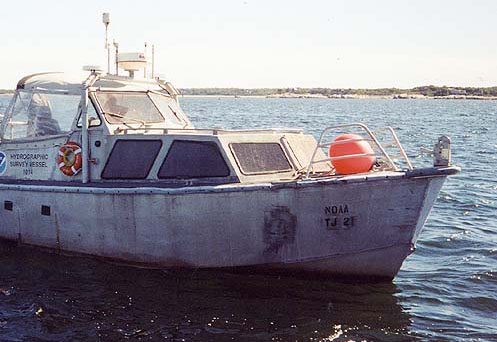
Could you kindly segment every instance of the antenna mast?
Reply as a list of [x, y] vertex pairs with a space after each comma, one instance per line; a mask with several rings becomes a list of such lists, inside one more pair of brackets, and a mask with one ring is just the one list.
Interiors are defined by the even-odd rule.
[[118, 61], [119, 47], [119, 43], [114, 40], [113, 43], [113, 45], [115, 49], [115, 75], [118, 76]]
[[107, 73], [110, 74], [110, 48], [108, 40], [108, 27], [110, 23], [110, 14], [106, 12], [103, 14], [102, 20], [105, 26], [106, 33], [105, 44], [105, 48], [107, 51]]
[[153, 80], [155, 76], [154, 73], [154, 67], [155, 51], [155, 47], [153, 43], [152, 46], [152, 78]]
[[[147, 42], [145, 42], [144, 45], [144, 52], [145, 58], [146, 60], [147, 52]], [[147, 76], [147, 67], [145, 63], [144, 72], [144, 78], [148, 77]]]

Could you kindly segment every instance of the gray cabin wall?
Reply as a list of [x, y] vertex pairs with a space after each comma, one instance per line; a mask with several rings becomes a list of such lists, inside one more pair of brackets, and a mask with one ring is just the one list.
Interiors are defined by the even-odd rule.
[[[255, 183], [290, 180], [295, 178], [297, 172], [306, 167], [317, 144], [312, 136], [299, 133], [267, 132], [241, 132], [199, 133], [193, 131], [183, 134], [111, 134], [105, 125], [89, 128], [89, 169], [91, 182], [126, 182], [130, 184], [147, 182], [160, 183], [174, 183], [174, 176], [167, 179], [158, 176], [162, 165], [174, 141], [186, 141], [210, 144], [217, 146], [229, 172], [222, 177], [212, 177], [212, 184], [219, 184], [236, 182]], [[56, 161], [60, 149], [66, 142], [75, 142], [81, 145], [81, 131], [77, 130], [67, 135], [27, 141], [7, 142], [0, 144], [0, 151], [6, 154], [8, 164], [5, 172], [0, 175], [0, 179], [48, 181], [81, 182], [81, 172], [73, 176], [66, 176], [60, 171]], [[288, 170], [248, 174], [243, 170], [233, 151], [233, 144], [262, 144], [279, 145], [289, 166]], [[129, 141], [130, 147], [134, 142], [142, 141], [146, 149], [130, 148], [129, 153], [121, 148]], [[181, 184], [195, 183], [195, 177], [181, 177]], [[114, 148], [120, 149], [121, 155], [112, 157]], [[321, 159], [325, 157], [323, 152], [319, 150], [316, 158]], [[209, 177], [201, 177], [203, 184], [209, 183]], [[192, 155], [191, 159], [204, 157]], [[152, 157], [150, 149], [155, 149]], [[142, 165], [149, 164], [146, 168]]]

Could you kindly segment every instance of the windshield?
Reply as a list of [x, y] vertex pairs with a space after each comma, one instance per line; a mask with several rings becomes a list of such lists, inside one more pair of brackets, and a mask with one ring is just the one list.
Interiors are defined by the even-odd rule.
[[172, 98], [160, 94], [149, 92], [137, 93], [97, 92], [96, 97], [109, 123], [157, 123], [166, 121], [168, 123], [175, 125], [183, 123], [177, 114], [176, 103]]
[[5, 118], [6, 122], [4, 136], [5, 139], [26, 139], [63, 134], [70, 131], [74, 117], [78, 113], [78, 109], [81, 99], [81, 95], [69, 95], [20, 91], [17, 96], [13, 107], [9, 115]]
[[183, 123], [179, 115], [179, 108], [175, 100], [170, 97], [154, 93], [148, 93], [162, 114], [172, 123], [179, 124]]

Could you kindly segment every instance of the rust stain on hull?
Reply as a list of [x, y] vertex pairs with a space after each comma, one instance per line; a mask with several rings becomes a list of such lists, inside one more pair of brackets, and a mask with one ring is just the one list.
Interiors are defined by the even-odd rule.
[[283, 245], [292, 243], [295, 241], [295, 237], [297, 224], [297, 217], [291, 213], [289, 207], [279, 206], [274, 206], [270, 211], [265, 211], [264, 224], [264, 242], [268, 245], [263, 255], [270, 256], [275, 255]]

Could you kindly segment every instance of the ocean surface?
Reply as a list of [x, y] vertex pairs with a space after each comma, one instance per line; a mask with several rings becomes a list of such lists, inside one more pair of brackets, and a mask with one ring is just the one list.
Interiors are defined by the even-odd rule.
[[[419, 239], [416, 252], [408, 257], [397, 277], [390, 283], [363, 284], [272, 276], [199, 271], [176, 272], [133, 268], [85, 258], [68, 257], [0, 244], [0, 341], [342, 341], [497, 341], [497, 101], [445, 100], [200, 98], [182, 98], [182, 106], [197, 127], [251, 128], [298, 127], [317, 135], [324, 126], [360, 121], [375, 129], [387, 125], [395, 129], [408, 154], [416, 166], [432, 165], [431, 157], [421, 152], [423, 147], [431, 149], [439, 135], [446, 134], [452, 138], [453, 163], [462, 167], [463, 172], [447, 180]], [[5, 104], [5, 98], [0, 97], [0, 104]]]

